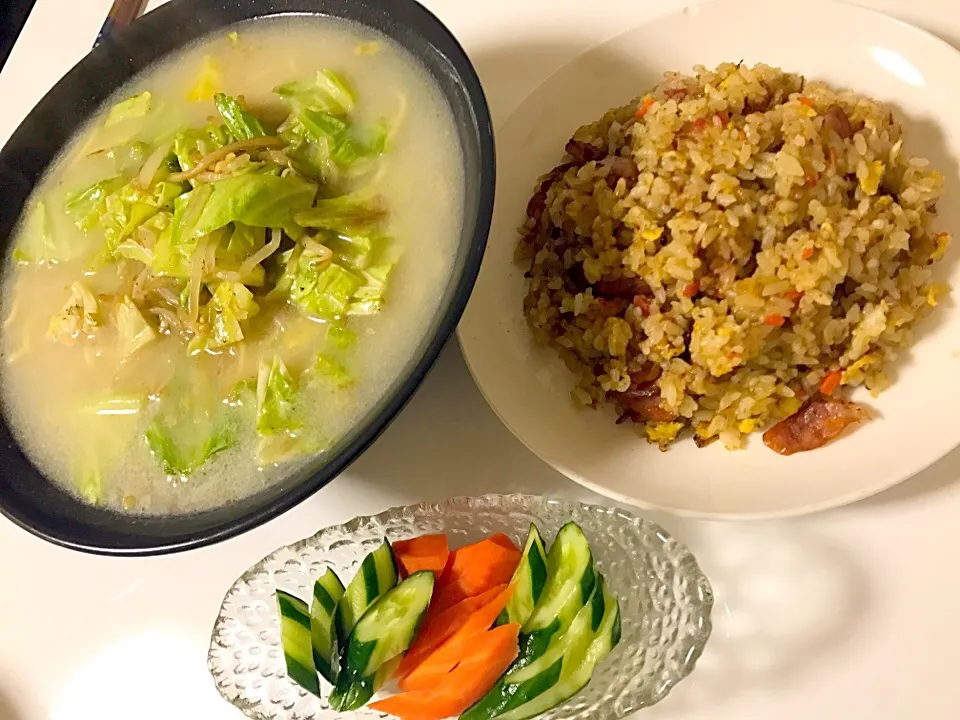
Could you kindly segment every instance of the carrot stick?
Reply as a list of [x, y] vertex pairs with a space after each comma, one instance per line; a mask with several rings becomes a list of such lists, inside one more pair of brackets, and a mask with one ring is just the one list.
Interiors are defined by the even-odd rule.
[[521, 557], [521, 552], [514, 547], [506, 548], [498, 540], [488, 539], [454, 550], [450, 555], [446, 566], [438, 579], [431, 605], [438, 611], [445, 609], [467, 598], [478, 595], [497, 585], [509, 583]]
[[700, 291], [699, 285], [699, 281], [694, 281], [685, 286], [682, 291], [682, 295], [687, 298], [692, 298]]
[[498, 532], [490, 536], [489, 540], [499, 545], [505, 549], [520, 552], [520, 548], [513, 542], [513, 540], [503, 533]]
[[821, 383], [820, 392], [824, 395], [830, 395], [839, 387], [842, 376], [842, 371], [834, 370], [827, 374]]
[[449, 554], [447, 536], [440, 534], [432, 534], [390, 543], [400, 569], [401, 576], [406, 577], [418, 571], [429, 570], [439, 577], [446, 566]]
[[635, 113], [636, 120], [642, 119], [647, 113], [654, 102], [653, 98], [649, 96], [644, 96], [641, 106]]
[[507, 624], [474, 636], [469, 649], [455, 669], [444, 676], [436, 686], [430, 689], [399, 694], [371, 704], [371, 709], [399, 717], [403, 720], [436, 720], [460, 714], [473, 705], [483, 697], [518, 656], [518, 644], [519, 624]]
[[477, 635], [487, 631], [503, 610], [513, 590], [513, 586], [509, 586], [492, 600], [471, 615], [461, 627], [399, 682], [400, 689], [406, 691], [430, 689], [469, 654]]
[[397, 672], [398, 679], [406, 676], [462, 627], [472, 615], [499, 596], [509, 585], [505, 583], [497, 586], [473, 598], [468, 598], [444, 610], [437, 612], [431, 607], [428, 611], [421, 627], [417, 633], [416, 638], [404, 657]]
[[448, 552], [448, 543], [447, 536], [443, 534], [427, 534], [408, 539], [396, 541], [391, 543], [395, 555], [436, 556], [434, 555], [445, 554]]
[[416, 572], [426, 570], [433, 572], [435, 576], [439, 576], [445, 567], [447, 555], [430, 557], [426, 556], [396, 556], [400, 572], [400, 577], [404, 579]]

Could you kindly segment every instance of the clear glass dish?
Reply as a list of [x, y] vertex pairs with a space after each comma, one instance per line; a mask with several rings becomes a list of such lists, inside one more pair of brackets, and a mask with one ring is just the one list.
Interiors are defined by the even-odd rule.
[[[689, 550], [656, 525], [620, 509], [524, 495], [489, 495], [455, 498], [440, 504], [420, 504], [397, 508], [323, 529], [312, 537], [274, 551], [243, 574], [227, 592], [213, 630], [207, 664], [221, 695], [249, 717], [258, 720], [301, 720], [338, 717], [338, 713], [287, 678], [280, 646], [279, 622], [274, 593], [279, 588], [309, 600], [315, 579], [331, 566], [344, 581], [355, 574], [363, 557], [385, 538], [400, 539], [424, 533], [446, 532], [453, 548], [501, 530], [521, 545], [532, 521], [537, 524], [546, 541], [551, 543], [558, 529], [571, 518], [579, 524], [590, 541], [596, 564], [621, 602], [622, 641], [598, 667], [589, 685], [572, 699], [540, 717], [550, 720], [616, 720], [657, 702], [692, 671], [711, 633], [712, 588]], [[381, 714], [366, 708], [351, 714], [355, 718], [382, 718]], [[322, 683], [324, 695], [331, 688]]]

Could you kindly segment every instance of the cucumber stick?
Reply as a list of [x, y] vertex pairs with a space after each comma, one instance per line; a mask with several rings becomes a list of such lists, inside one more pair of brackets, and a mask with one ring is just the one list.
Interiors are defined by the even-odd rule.
[[603, 592], [600, 586], [596, 585], [587, 604], [582, 607], [567, 630], [553, 637], [547, 648], [540, 656], [524, 665], [515, 662], [498, 682], [470, 712], [469, 718], [489, 718], [498, 717], [537, 698], [548, 691], [559, 682], [562, 672], [572, 663], [579, 663], [585, 655], [594, 635], [600, 628], [605, 609]]
[[543, 672], [521, 684], [507, 684], [501, 677], [491, 690], [476, 704], [460, 715], [459, 720], [489, 720], [500, 717], [504, 713], [508, 711], [508, 707], [516, 696], [521, 707], [525, 703], [525, 698], [536, 698], [550, 691], [559, 681], [563, 668], [563, 661], [559, 660]]
[[327, 569], [323, 576], [315, 582], [310, 610], [310, 623], [314, 664], [318, 673], [332, 684], [336, 683], [340, 671], [339, 645], [335, 624], [336, 608], [344, 593], [344, 587], [338, 577], [331, 569]]
[[337, 608], [336, 624], [338, 637], [341, 647], [346, 647], [351, 633], [356, 623], [372, 604], [381, 596], [396, 585], [398, 578], [396, 562], [390, 545], [385, 539], [380, 546], [364, 558], [359, 571], [349, 584]]
[[434, 574], [429, 571], [421, 571], [411, 575], [372, 604], [355, 625], [345, 652], [341, 676], [330, 700], [331, 706], [340, 711], [356, 710], [371, 699], [377, 685], [377, 673], [409, 648], [432, 597], [434, 585]]
[[288, 676], [305, 689], [319, 697], [320, 693], [319, 683], [313, 657], [311, 638], [311, 621], [307, 604], [298, 598], [278, 589], [276, 595], [280, 614], [281, 632], [281, 643]]
[[504, 679], [509, 684], [520, 684], [534, 677], [549, 668], [559, 660], [572, 658], [579, 659], [584, 655], [593, 635], [600, 627], [604, 613], [604, 600], [602, 588], [597, 584], [587, 604], [583, 605], [568, 629], [555, 637], [542, 655], [521, 668], [508, 672]]
[[588, 542], [581, 529], [575, 523], [569, 522], [560, 529], [547, 557], [547, 581], [539, 601], [523, 627], [523, 631], [528, 634], [535, 631], [544, 629], [551, 625], [560, 613], [570, 605], [569, 601], [581, 598], [573, 614], [582, 606], [592, 593], [595, 580], [591, 551]]
[[521, 560], [511, 580], [513, 592], [504, 611], [503, 622], [523, 625], [528, 621], [543, 593], [547, 580], [547, 558], [542, 538], [536, 525], [531, 523]]
[[375, 675], [371, 677], [349, 680], [347, 675], [341, 672], [338, 682], [330, 696], [329, 703], [333, 709], [344, 711], [351, 709], [357, 709], [368, 703], [374, 695], [392, 676], [399, 665], [400, 658], [396, 658], [379, 669]]
[[418, 626], [430, 603], [434, 586], [434, 573], [429, 571], [421, 571], [413, 574], [382, 597], [368, 610], [357, 624], [351, 637], [346, 656], [346, 670], [362, 678], [372, 675], [385, 663], [406, 651], [411, 644]]
[[596, 632], [590, 636], [590, 641], [583, 649], [571, 647], [572, 653], [563, 659], [558, 678], [549, 688], [524, 704], [513, 707], [499, 716], [500, 720], [526, 720], [545, 712], [572, 697], [588, 684], [596, 667], [613, 649], [620, 642], [620, 613], [618, 601], [601, 579], [600, 590], [605, 608], [602, 622]]
[[538, 602], [522, 629], [520, 655], [516, 662], [518, 666], [523, 666], [541, 656], [553, 640], [567, 630], [580, 610], [592, 596], [596, 583], [596, 576], [589, 544], [581, 529], [571, 521], [561, 528], [547, 555], [547, 580]]
[[[604, 631], [604, 622], [612, 624], [616, 601], [595, 570], [589, 544], [579, 527], [569, 522], [559, 532], [547, 555], [546, 580], [539, 597], [523, 626], [520, 641], [520, 654], [504, 675], [482, 699], [461, 716], [461, 720], [488, 720], [504, 716], [525, 713], [528, 704], [547, 702], [538, 698], [564, 695], [569, 684], [563, 678], [573, 678], [573, 686], [580, 682], [580, 675], [574, 676], [574, 669], [585, 661], [594, 642]], [[537, 542], [529, 537], [523, 557]]]

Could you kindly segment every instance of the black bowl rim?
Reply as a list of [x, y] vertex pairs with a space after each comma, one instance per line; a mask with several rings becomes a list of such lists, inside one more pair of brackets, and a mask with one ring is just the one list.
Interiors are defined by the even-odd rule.
[[[295, 507], [334, 480], [366, 450], [400, 413], [422, 384], [462, 316], [477, 278], [492, 222], [496, 176], [496, 162], [494, 132], [488, 103], [477, 72], [460, 42], [439, 18], [415, 0], [382, 0], [392, 13], [400, 10], [415, 17], [414, 23], [439, 34], [454, 53], [446, 58], [455, 64], [458, 79], [464, 87], [467, 104], [474, 115], [479, 153], [479, 188], [476, 219], [460, 277], [455, 282], [450, 303], [434, 317], [436, 332], [423, 349], [419, 361], [409, 366], [404, 377], [392, 386], [392, 393], [377, 413], [369, 415], [367, 421], [347, 446], [315, 472], [271, 502], [185, 540], [167, 542], [162, 539], [133, 546], [119, 546], [76, 539], [74, 533], [42, 530], [32, 523], [29, 514], [14, 506], [0, 492], [0, 513], [29, 533], [61, 547], [97, 555], [135, 557], [176, 553], [208, 546], [237, 536], [257, 527]], [[113, 37], [107, 38], [76, 64], [48, 91], [20, 124], [0, 151], [0, 158], [22, 129], [33, 121], [37, 108], [83, 72], [85, 65], [114, 48], [116, 40], [149, 42], [150, 33], [162, 30], [167, 19], [183, 13], [185, 7], [217, 3], [219, 0], [171, 0], [147, 14]], [[364, 25], [355, 18], [330, 11], [327, 0], [295, 1], [296, 9], [270, 8], [271, 0], [254, 1], [249, 6], [258, 6], [240, 23], [293, 15], [338, 17]], [[128, 79], [171, 53], [146, 53], [131, 64]], [[112, 84], [104, 97], [109, 96], [120, 84]], [[178, 43], [175, 52], [190, 43]], [[222, 27], [235, 24], [228, 20]]]

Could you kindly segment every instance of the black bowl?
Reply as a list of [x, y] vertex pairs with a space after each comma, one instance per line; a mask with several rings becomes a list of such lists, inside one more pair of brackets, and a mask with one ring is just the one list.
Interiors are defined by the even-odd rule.
[[5, 420], [0, 425], [0, 511], [20, 526], [52, 542], [78, 550], [110, 555], [145, 555], [181, 551], [217, 542], [248, 530], [288, 510], [330, 482], [373, 442], [416, 391], [460, 319], [478, 272], [490, 226], [495, 182], [494, 136], [482, 87], [464, 50], [438, 19], [412, 0], [175, 0], [148, 14], [114, 38], [108, 39], [79, 63], [40, 101], [0, 152], [0, 186], [4, 194], [0, 209], [0, 237], [6, 249], [21, 211], [35, 186], [77, 129], [95, 113], [112, 92], [143, 69], [194, 40], [235, 23], [272, 16], [295, 14], [344, 18], [375, 29], [397, 41], [425, 66], [452, 108], [465, 165], [465, 214], [453, 270], [437, 314], [401, 377], [359, 425], [326, 454], [322, 465], [307, 469], [254, 496], [218, 509], [177, 517], [131, 517], [84, 504], [49, 481], [31, 464], [13, 439]]

